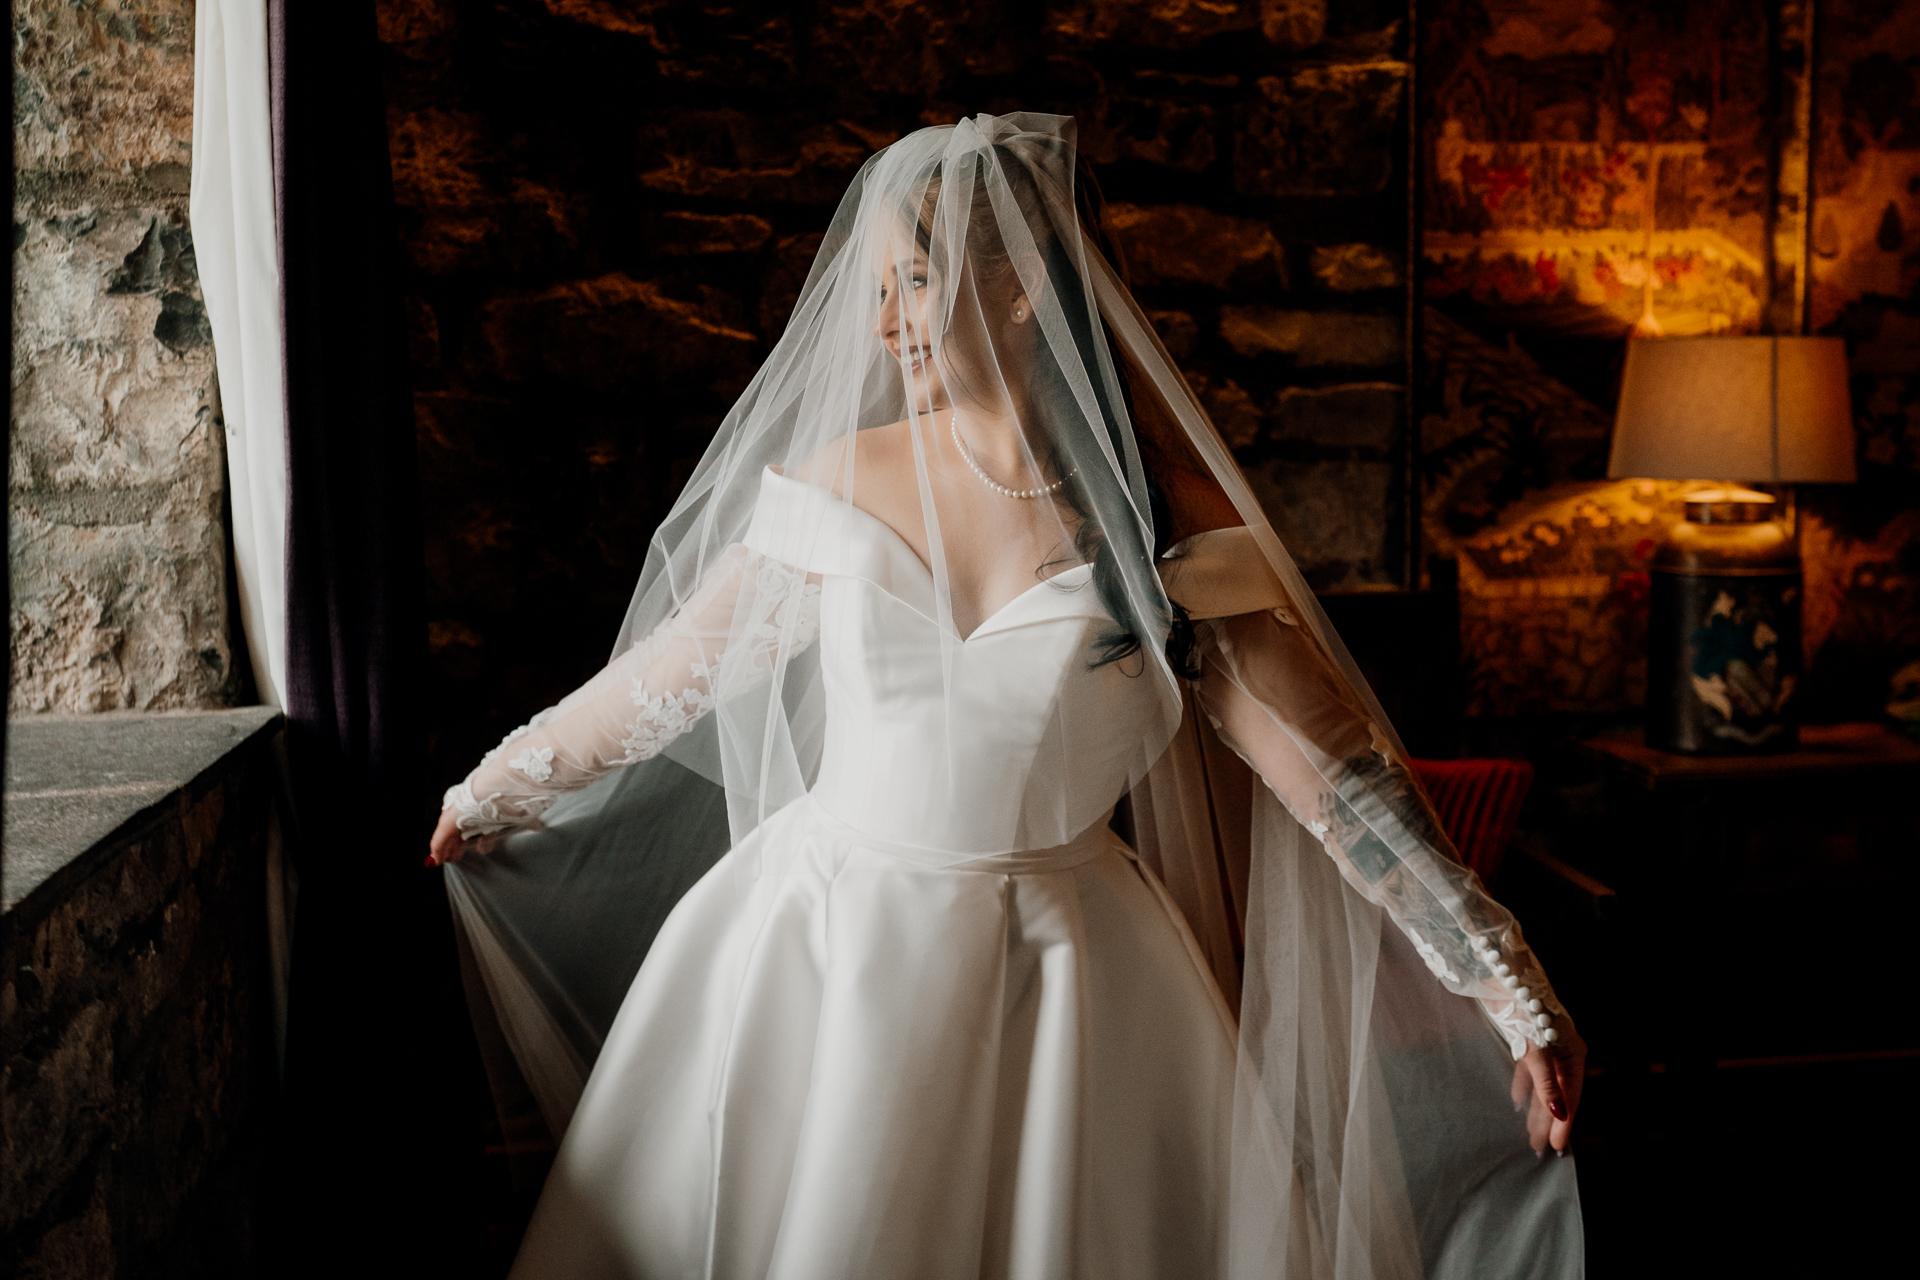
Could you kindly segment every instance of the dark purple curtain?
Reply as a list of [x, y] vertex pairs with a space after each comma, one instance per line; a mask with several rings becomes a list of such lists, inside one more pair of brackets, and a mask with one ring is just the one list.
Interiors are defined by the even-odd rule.
[[[17, 158], [16, 135], [9, 133], [10, 157], [4, 189], [9, 208], [14, 208], [15, 179]], [[5, 366], [8, 386], [12, 388], [13, 308], [10, 302], [7, 315]], [[10, 518], [0, 524], [0, 563], [10, 567]], [[0, 604], [4, 604], [7, 617], [11, 620], [11, 579], [10, 571], [0, 575]], [[11, 645], [7, 654], [0, 662], [0, 672], [4, 672], [5, 684], [10, 704], [11, 682]], [[12, 254], [8, 254], [6, 269], [6, 298], [14, 299]], [[0, 779], [5, 777], [5, 733], [0, 731]], [[4, 818], [4, 789], [0, 787], [0, 819]], [[4, 883], [4, 872], [0, 872], [0, 888]], [[9, 411], [9, 425], [11, 434], [11, 415]]]
[[434, 810], [423, 779], [422, 678], [425, 658], [418, 476], [374, 4], [367, 0], [269, 0], [270, 66], [282, 296], [288, 472], [288, 747], [296, 810], [299, 895], [294, 940], [276, 1224], [287, 1272], [459, 1272], [472, 1234], [460, 1226], [469, 1183], [460, 1161], [479, 1155], [465, 1100], [446, 1087], [466, 1046], [446, 907], [436, 878], [420, 868]]

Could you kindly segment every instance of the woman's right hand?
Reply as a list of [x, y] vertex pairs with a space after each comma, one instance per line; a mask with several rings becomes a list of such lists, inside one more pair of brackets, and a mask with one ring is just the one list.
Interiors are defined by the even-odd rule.
[[430, 850], [426, 865], [436, 866], [459, 861], [469, 849], [470, 843], [463, 838], [458, 826], [456, 810], [450, 807], [441, 814], [430, 840]]

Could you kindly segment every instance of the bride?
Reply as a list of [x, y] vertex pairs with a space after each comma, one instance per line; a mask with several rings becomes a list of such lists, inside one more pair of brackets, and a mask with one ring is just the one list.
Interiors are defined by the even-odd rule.
[[592, 681], [512, 735], [449, 793], [430, 861], [445, 863], [483, 1048], [513, 1141], [561, 1140], [513, 1273], [522, 1277], [1039, 1278], [1577, 1276], [1583, 1267], [1579, 1207], [1566, 1147], [1585, 1051], [1513, 920], [1457, 862], [1392, 733], [1222, 444], [1107, 259], [1067, 118], [1011, 114], [916, 132], [869, 160], [840, 207], [789, 325], [658, 532], [614, 660]]

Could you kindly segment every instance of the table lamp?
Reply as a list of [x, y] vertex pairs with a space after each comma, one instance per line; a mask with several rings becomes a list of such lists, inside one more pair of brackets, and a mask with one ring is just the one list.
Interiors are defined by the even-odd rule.
[[1852, 482], [1856, 476], [1844, 343], [1836, 338], [1762, 336], [1636, 339], [1629, 343], [1608, 473], [1610, 477], [1719, 482], [1684, 494], [1685, 516], [1654, 553], [1648, 638], [1647, 744], [1678, 753], [1728, 755], [1792, 749], [1798, 743], [1794, 693], [1801, 674], [1801, 569], [1793, 517], [1774, 496], [1730, 483]]

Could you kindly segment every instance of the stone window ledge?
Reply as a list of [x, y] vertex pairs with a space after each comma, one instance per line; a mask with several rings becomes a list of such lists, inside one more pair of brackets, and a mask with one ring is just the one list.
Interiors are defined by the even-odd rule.
[[275, 744], [282, 718], [269, 709], [22, 719], [8, 722], [0, 958], [0, 1264], [0, 1273], [60, 1280], [113, 1276], [258, 1274], [256, 1188], [276, 1080], [276, 962], [284, 952], [284, 920], [270, 908], [278, 878]]
[[3, 866], [0, 870], [0, 912], [10, 914], [35, 897], [58, 898], [64, 888], [85, 878], [119, 843], [114, 837], [144, 823], [169, 800], [181, 797], [234, 753], [261, 746], [280, 722], [279, 712], [266, 706], [230, 710], [164, 713], [110, 713], [76, 717], [56, 716], [15, 719], [7, 723]]

